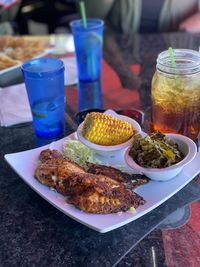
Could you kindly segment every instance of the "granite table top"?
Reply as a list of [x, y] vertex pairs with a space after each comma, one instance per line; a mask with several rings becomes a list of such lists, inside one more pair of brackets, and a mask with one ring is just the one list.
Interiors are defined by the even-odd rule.
[[[199, 215], [198, 209], [200, 193], [199, 180], [195, 179], [167, 201], [157, 208], [139, 219], [120, 228], [105, 234], [98, 233], [67, 217], [48, 203], [27, 186], [6, 163], [3, 158], [4, 154], [27, 150], [35, 147], [34, 131], [31, 122], [27, 124], [5, 128], [0, 126], [0, 146], [1, 150], [0, 157], [0, 260], [0, 266], [101, 266], [195, 266], [199, 266], [199, 240], [200, 228], [194, 224]], [[118, 108], [130, 107], [134, 103], [134, 108], [140, 108], [146, 115], [143, 127], [148, 130], [150, 117], [150, 81], [155, 70], [155, 61], [158, 54], [169, 46], [196, 49], [197, 51], [199, 44], [199, 36], [179, 33], [174, 34], [146, 35], [108, 36], [105, 41], [103, 69], [111, 68], [114, 74], [111, 83], [105, 83], [107, 73], [103, 74], [102, 83], [105, 102], [105, 107]], [[74, 131], [76, 124], [74, 115], [77, 110], [77, 87], [66, 88], [68, 119], [66, 125], [66, 135]], [[192, 243], [196, 254], [193, 253], [193, 265], [188, 265], [188, 259], [184, 253], [180, 257], [181, 249], [178, 256], [172, 253], [172, 243], [176, 244], [177, 240]], [[132, 96], [133, 102], [117, 101], [121, 98], [116, 96], [116, 101], [111, 102], [105, 89], [112, 86], [131, 93], [137, 91]], [[132, 78], [130, 70], [140, 73], [138, 79]], [[190, 234], [191, 224], [197, 237]], [[191, 253], [192, 247], [188, 247], [188, 253]], [[175, 250], [180, 249], [177, 244]], [[186, 241], [182, 240], [188, 235]], [[177, 229], [175, 234], [172, 229]], [[190, 222], [193, 217], [193, 224]], [[191, 216], [196, 213], [195, 217]]]

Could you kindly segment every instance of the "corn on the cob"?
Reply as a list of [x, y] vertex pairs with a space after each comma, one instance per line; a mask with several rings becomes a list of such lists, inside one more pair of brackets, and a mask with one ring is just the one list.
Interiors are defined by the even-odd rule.
[[125, 142], [132, 137], [135, 132], [132, 125], [128, 122], [117, 118], [107, 114], [95, 112], [88, 113], [84, 121], [82, 131], [82, 135], [88, 140], [93, 143], [101, 145], [116, 145]]

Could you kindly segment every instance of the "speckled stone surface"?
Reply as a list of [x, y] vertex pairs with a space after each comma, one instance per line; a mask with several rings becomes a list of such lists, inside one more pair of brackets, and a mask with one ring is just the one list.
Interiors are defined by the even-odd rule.
[[140, 241], [128, 254], [128, 255], [123, 258], [117, 265], [117, 267], [122, 267], [126, 266], [135, 267], [151, 267], [156, 266], [167, 267], [167, 262], [166, 264], [165, 256], [162, 239], [162, 232], [159, 230], [154, 230], [154, 231], [150, 233], [147, 237]]
[[178, 208], [198, 198], [199, 194], [199, 189], [194, 182], [191, 183], [164, 204], [147, 215], [128, 225], [106, 234], [100, 234], [89, 229], [74, 221], [63, 214], [53, 207], [39, 196], [22, 181], [18, 176], [7, 164], [3, 158], [3, 154], [8, 153], [15, 152], [29, 149], [34, 147], [34, 134], [31, 126], [27, 126], [20, 128], [0, 128], [1, 143], [0, 180], [0, 216], [1, 220], [0, 229], [0, 266], [83, 266], [111, 266], [120, 260], [128, 251], [134, 247], [137, 242], [149, 233], [164, 220], [166, 216]]
[[[104, 234], [98, 233], [86, 227], [67, 217], [44, 200], [25, 184], [21, 179], [7, 164], [3, 158], [4, 154], [30, 149], [34, 147], [34, 135], [31, 123], [23, 127], [0, 128], [0, 231], [0, 266], [4, 267], [17, 266], [23, 267], [36, 266], [44, 267], [65, 266], [112, 266], [116, 265], [123, 266], [148, 266], [149, 249], [152, 246], [159, 250], [158, 257], [159, 266], [165, 266], [162, 238], [160, 230], [154, 231], [163, 221], [169, 214], [200, 198], [200, 188], [194, 180], [174, 196], [153, 211], [132, 223], [111, 232]], [[177, 35], [163, 35], [162, 38], [156, 35], [139, 36], [135, 36], [134, 42], [132, 36], [126, 36], [122, 38], [116, 37], [117, 43], [120, 47], [120, 51], [123, 51], [123, 57], [128, 64], [141, 63], [142, 67], [141, 77], [143, 81], [143, 85], [141, 93], [142, 104], [147, 114], [148, 119], [150, 106], [149, 93], [150, 87], [149, 83], [155, 66], [155, 58], [159, 52], [165, 49], [172, 41], [181, 39], [179, 46], [183, 46], [183, 40], [187, 40], [185, 47], [192, 42], [193, 48], [197, 48], [198, 39], [196, 36], [184, 35], [180, 38], [178, 33]], [[123, 71], [113, 63], [111, 56], [105, 50], [105, 57], [109, 64], [115, 69], [119, 76], [122, 75], [121, 80], [125, 79]], [[137, 257], [141, 257], [142, 254], [144, 261], [136, 260], [134, 265], [131, 259]], [[69, 134], [73, 130], [67, 125], [65, 134]], [[140, 42], [140, 46], [136, 49], [135, 45], [136, 41]], [[137, 245], [138, 243], [142, 246], [141, 251]], [[149, 243], [150, 239], [155, 241]], [[144, 239], [142, 243], [139, 242]]]

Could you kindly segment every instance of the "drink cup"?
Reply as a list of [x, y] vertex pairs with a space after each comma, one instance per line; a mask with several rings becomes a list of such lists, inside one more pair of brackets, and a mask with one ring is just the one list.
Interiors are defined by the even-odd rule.
[[200, 131], [200, 53], [196, 51], [185, 49], [174, 49], [175, 66], [172, 66], [169, 55], [167, 50], [159, 54], [157, 61], [157, 69], [152, 80], [152, 88], [151, 92], [152, 98], [152, 115], [153, 131], [160, 131], [164, 133], [177, 133], [185, 135], [196, 141], [197, 141]]
[[42, 145], [53, 141], [63, 137], [64, 133], [64, 108], [65, 110], [64, 101], [64, 65], [62, 61], [58, 59], [50, 58], [38, 58], [40, 59], [35, 59], [25, 62], [22, 66], [22, 71], [23, 75], [28, 96], [33, 118], [33, 123], [38, 145]]
[[99, 80], [101, 76], [102, 49], [103, 39], [102, 34], [103, 36], [103, 29], [104, 21], [97, 19], [87, 19], [85, 27], [82, 20], [76, 20], [71, 22], [70, 24], [72, 31], [74, 39], [75, 48], [79, 79], [80, 82], [91, 82]]

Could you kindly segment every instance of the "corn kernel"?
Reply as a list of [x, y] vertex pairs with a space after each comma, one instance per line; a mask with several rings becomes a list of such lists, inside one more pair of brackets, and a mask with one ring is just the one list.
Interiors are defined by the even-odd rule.
[[135, 131], [132, 125], [128, 122], [117, 118], [107, 114], [95, 112], [88, 113], [84, 121], [82, 131], [83, 136], [88, 140], [93, 143], [101, 145], [115, 145], [123, 143], [127, 141], [134, 135]]

